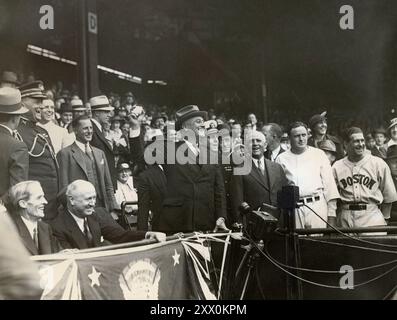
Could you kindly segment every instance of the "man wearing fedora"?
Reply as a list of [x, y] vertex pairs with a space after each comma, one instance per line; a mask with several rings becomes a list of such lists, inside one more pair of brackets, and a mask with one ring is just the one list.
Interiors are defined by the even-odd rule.
[[170, 233], [175, 232], [205, 231], [210, 230], [226, 229], [225, 221], [226, 217], [226, 202], [225, 191], [221, 169], [218, 165], [206, 164], [206, 156], [199, 157], [205, 150], [200, 143], [206, 140], [204, 123], [208, 114], [194, 105], [187, 105], [176, 112], [176, 129], [181, 131], [182, 140], [176, 144], [176, 155], [174, 164], [169, 158], [163, 167], [167, 182], [166, 191], [164, 198], [162, 210], [159, 219], [159, 230]]
[[385, 130], [381, 127], [376, 129], [372, 132], [372, 136], [374, 137], [375, 142], [375, 146], [370, 150], [372, 155], [379, 157], [385, 160], [387, 157], [387, 149], [385, 148], [386, 134], [386, 130]]
[[3, 71], [0, 84], [0, 88], [6, 87], [15, 88], [20, 84], [16, 73], [11, 71]]
[[36, 180], [40, 182], [45, 194], [48, 204], [45, 208], [45, 220], [51, 220], [57, 215], [57, 207], [56, 198], [58, 191], [58, 165], [56, 159], [55, 152], [48, 133], [44, 128], [36, 125], [41, 116], [40, 111], [43, 101], [46, 97], [43, 92], [44, 88], [42, 81], [33, 81], [20, 86], [23, 105], [28, 108], [30, 112], [26, 113], [20, 123], [18, 128], [23, 140], [28, 148], [29, 158], [29, 180]]
[[29, 111], [29, 110], [21, 105], [21, 94], [19, 90], [13, 88], [5, 87], [0, 89], [0, 150], [0, 197], [4, 195], [11, 186], [28, 179], [29, 161], [29, 157], [27, 147], [21, 140], [22, 140], [17, 130], [20, 120], [21, 115]]

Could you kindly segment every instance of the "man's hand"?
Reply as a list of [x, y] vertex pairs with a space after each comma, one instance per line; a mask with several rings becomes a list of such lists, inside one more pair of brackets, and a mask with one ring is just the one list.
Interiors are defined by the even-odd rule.
[[213, 231], [213, 232], [217, 232], [219, 230], [229, 231], [230, 230], [226, 227], [225, 223], [225, 219], [222, 217], [221, 217], [217, 219], [215, 227]]
[[140, 123], [137, 117], [133, 116], [129, 116], [128, 118], [130, 125], [130, 130], [135, 130], [140, 129]]
[[148, 239], [154, 239], [158, 241], [159, 242], [165, 242], [166, 240], [166, 234], [161, 232], [154, 232], [148, 231], [147, 233], [146, 231], [145, 238]]

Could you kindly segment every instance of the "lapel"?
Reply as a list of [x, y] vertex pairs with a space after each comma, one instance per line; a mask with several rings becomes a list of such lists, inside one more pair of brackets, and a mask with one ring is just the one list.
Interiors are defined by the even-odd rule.
[[97, 170], [98, 170], [99, 176], [104, 176], [103, 172], [104, 168], [104, 159], [102, 156], [101, 150], [98, 149], [92, 146], [91, 146], [93, 153], [94, 158]]
[[48, 229], [45, 223], [41, 221], [38, 221], [38, 234], [39, 250], [39, 254], [51, 254], [52, 250], [51, 245], [52, 245], [50, 235], [48, 231]]
[[28, 229], [22, 219], [19, 215], [12, 215], [13, 219], [18, 230], [20, 236], [26, 248], [29, 252], [29, 253], [33, 255], [37, 255], [39, 254], [38, 249], [35, 244], [32, 237], [31, 236]]
[[78, 147], [76, 143], [74, 142], [71, 147], [72, 153], [72, 155], [78, 165], [79, 165], [86, 175], [87, 177], [87, 172], [86, 163], [84, 158], [85, 156], [82, 150]]
[[96, 124], [92, 121], [91, 120], [95, 133], [102, 142], [106, 147], [107, 148], [112, 152], [113, 152], [112, 148], [109, 143], [104, 136], [103, 132], [100, 131]]
[[93, 241], [94, 247], [100, 246], [101, 244], [101, 239], [102, 233], [101, 235], [101, 230], [99, 222], [94, 213], [94, 214], [88, 217], [87, 219], [89, 228], [93, 237]]
[[261, 185], [267, 190], [270, 191], [269, 185], [268, 185], [266, 168], [267, 166], [266, 160], [264, 161], [265, 165], [265, 175], [263, 175], [257, 167], [253, 160], [252, 161], [252, 169], [250, 173], [253, 178]]
[[78, 248], [79, 249], [83, 249], [88, 248], [87, 242], [85, 237], [83, 233], [80, 229], [77, 223], [71, 215], [66, 209], [63, 213], [64, 214], [65, 226], [70, 233], [70, 235], [73, 240], [73, 242], [77, 244]]

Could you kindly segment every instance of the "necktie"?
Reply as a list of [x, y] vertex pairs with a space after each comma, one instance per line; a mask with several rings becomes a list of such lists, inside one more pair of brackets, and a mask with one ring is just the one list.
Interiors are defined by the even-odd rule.
[[258, 168], [262, 174], [263, 176], [264, 174], [264, 169], [263, 164], [260, 158], [258, 161]]
[[39, 248], [38, 235], [37, 228], [36, 226], [33, 230], [33, 240], [37, 248], [38, 250]]
[[21, 136], [17, 130], [14, 130], [13, 132], [13, 136], [16, 140], [21, 141], [23, 141]]
[[87, 241], [88, 246], [91, 247], [93, 246], [93, 237], [91, 231], [89, 230], [88, 223], [87, 219], [85, 217], [84, 222], [84, 234]]
[[85, 152], [87, 155], [91, 160], [92, 161], [94, 161], [94, 157], [91, 149], [88, 143], [86, 144], [85, 145]]

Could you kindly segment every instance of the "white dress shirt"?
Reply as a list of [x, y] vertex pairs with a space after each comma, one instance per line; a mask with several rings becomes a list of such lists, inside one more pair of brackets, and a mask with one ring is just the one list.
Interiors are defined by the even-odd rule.
[[79, 228], [82, 232], [84, 235], [84, 224], [85, 218], [82, 218], [78, 217], [71, 212], [69, 210], [69, 212], [76, 222]]
[[281, 147], [280, 144], [277, 148], [272, 151], [271, 156], [271, 160], [274, 161], [275, 161], [280, 151]]
[[62, 149], [70, 145], [74, 142], [75, 136], [70, 134], [69, 133], [66, 129], [59, 126], [50, 121], [51, 122], [45, 123], [47, 124], [42, 124], [38, 122], [37, 125], [45, 129], [47, 132], [50, 138], [55, 154], [56, 154]]

